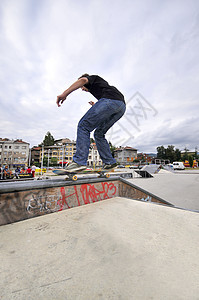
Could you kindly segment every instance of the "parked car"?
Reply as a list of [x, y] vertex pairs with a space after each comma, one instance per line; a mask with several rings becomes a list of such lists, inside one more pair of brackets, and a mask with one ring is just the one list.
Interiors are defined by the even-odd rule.
[[117, 168], [125, 168], [125, 166], [123, 165], [118, 165]]
[[176, 170], [184, 170], [185, 168], [184, 164], [182, 163], [184, 162], [173, 162], [172, 166], [173, 164], [173, 169]]
[[128, 168], [133, 169], [138, 169], [140, 167], [137, 165], [132, 165]]

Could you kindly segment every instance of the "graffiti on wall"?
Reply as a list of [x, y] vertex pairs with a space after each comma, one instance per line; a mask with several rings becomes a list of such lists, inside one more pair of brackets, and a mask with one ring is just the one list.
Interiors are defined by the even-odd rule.
[[84, 184], [79, 186], [75, 186], [64, 188], [66, 187], [60, 187], [58, 191], [54, 194], [49, 195], [43, 194], [39, 195], [33, 193], [28, 201], [25, 206], [28, 212], [36, 211], [36, 210], [41, 212], [46, 211], [51, 211], [53, 210], [60, 211], [64, 209], [91, 203], [111, 198], [115, 196], [117, 190], [115, 184], [113, 183], [102, 182], [98, 188], [93, 184]]
[[0, 225], [25, 219], [35, 216], [41, 215], [52, 212], [61, 211], [70, 208], [96, 202], [118, 196], [118, 187], [117, 183], [113, 182], [99, 182], [101, 183], [87, 184], [78, 185], [70, 186], [66, 186], [51, 188], [36, 189], [25, 191], [13, 192], [9, 193], [1, 194], [0, 205]]

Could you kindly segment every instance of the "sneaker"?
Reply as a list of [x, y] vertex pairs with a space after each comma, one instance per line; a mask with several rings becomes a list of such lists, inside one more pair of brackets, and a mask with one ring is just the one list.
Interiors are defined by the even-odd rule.
[[114, 169], [117, 165], [117, 163], [113, 163], [115, 164], [105, 164], [105, 167], [104, 165], [103, 169], [108, 170]]
[[76, 163], [74, 161], [68, 165], [65, 169], [66, 171], [71, 172], [75, 172], [85, 170], [87, 167], [84, 165], [80, 165]]

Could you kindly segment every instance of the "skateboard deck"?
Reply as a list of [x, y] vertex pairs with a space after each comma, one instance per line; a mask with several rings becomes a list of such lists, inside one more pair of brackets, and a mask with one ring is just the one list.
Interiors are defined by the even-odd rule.
[[64, 169], [56, 169], [52, 170], [53, 173], [57, 175], [67, 175], [67, 178], [65, 179], [70, 179], [74, 181], [76, 181], [78, 179], [77, 174], [98, 174], [98, 177], [102, 177], [109, 178], [110, 176], [109, 172], [113, 172], [114, 169], [106, 170], [105, 170], [101, 168], [98, 169], [82, 170], [74, 172], [70, 172]]

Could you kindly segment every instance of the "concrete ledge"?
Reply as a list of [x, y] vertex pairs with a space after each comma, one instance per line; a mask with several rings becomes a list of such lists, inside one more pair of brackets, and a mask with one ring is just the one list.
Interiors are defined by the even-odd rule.
[[171, 204], [158, 197], [138, 187], [119, 177], [115, 177], [113, 178], [98, 178], [84, 179], [76, 181], [54, 180], [46, 180], [30, 182], [6, 183], [1, 187], [0, 194], [0, 225], [3, 225], [51, 213], [83, 205], [97, 202], [119, 196], [147, 202], [156, 202], [162, 204], [169, 205]]

